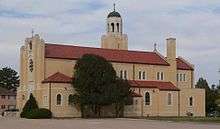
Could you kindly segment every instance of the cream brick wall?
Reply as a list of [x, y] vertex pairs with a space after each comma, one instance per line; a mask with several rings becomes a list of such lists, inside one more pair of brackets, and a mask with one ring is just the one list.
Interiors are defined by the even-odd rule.
[[[139, 71], [145, 71], [146, 75], [146, 80], [157, 81], [157, 72], [164, 72], [164, 81], [169, 81], [178, 86], [182, 90], [178, 93], [177, 91], [161, 91], [155, 88], [150, 89], [144, 88], [138, 89], [136, 87], [135, 92], [140, 94], [144, 97], [137, 98], [133, 98], [138, 101], [137, 105], [130, 106], [127, 107], [126, 112], [128, 116], [132, 114], [134, 115], [147, 116], [176, 116], [180, 115], [185, 116], [187, 111], [192, 111], [195, 116], [205, 116], [205, 95], [204, 90], [191, 88], [195, 86], [193, 85], [194, 78], [193, 71], [181, 70], [177, 70], [176, 65], [176, 60], [172, 54], [176, 52], [166, 53], [170, 57], [166, 60], [172, 65], [168, 66], [151, 65], [143, 64], [120, 63], [112, 62], [112, 64], [116, 71], [118, 76], [119, 76], [121, 70], [127, 70], [127, 80], [138, 80]], [[44, 102], [45, 96], [49, 97], [49, 84], [42, 84], [41, 82], [46, 78], [52, 75], [57, 72], [59, 72], [71, 77], [73, 74], [74, 66], [77, 60], [56, 59], [44, 58], [45, 46], [44, 41], [38, 36], [34, 36], [32, 40], [33, 45], [33, 49], [31, 55], [29, 50], [28, 43], [32, 39], [28, 38], [25, 44], [21, 49], [20, 62], [20, 85], [18, 89], [17, 102], [17, 107], [21, 110], [29, 96], [28, 91], [30, 84], [34, 84], [34, 90], [32, 91], [38, 102], [40, 107], [49, 108]], [[68, 105], [68, 95], [74, 92], [70, 84], [63, 84], [60, 83], [56, 84], [51, 84], [52, 89], [51, 92], [51, 109], [55, 117], [80, 117], [80, 111], [76, 108], [72, 107]], [[186, 82], [177, 82], [176, 77], [177, 73], [182, 73], [186, 74]], [[63, 97], [63, 106], [56, 106], [56, 96], [59, 92]], [[144, 104], [145, 96], [145, 92], [149, 92], [151, 96], [151, 105], [148, 106]], [[34, 71], [30, 74], [29, 67], [29, 63], [28, 61], [31, 56], [34, 61]], [[194, 96], [195, 103], [193, 107], [188, 107], [187, 105], [189, 96]], [[168, 92], [172, 94], [172, 105], [170, 106], [167, 105], [167, 96]], [[171, 45], [168, 45], [168, 50], [174, 51], [175, 47], [172, 41]], [[132, 109], [134, 109], [134, 112], [127, 112]], [[179, 102], [180, 108], [178, 105]], [[24, 98], [21, 96], [25, 96]]]
[[[40, 104], [39, 102], [40, 107], [45, 108], [50, 108], [50, 109], [53, 113], [53, 117], [80, 117], [81, 115], [81, 111], [80, 113], [79, 107], [74, 107], [76, 106], [70, 105], [68, 103], [69, 95], [74, 94], [75, 92], [71, 85], [71, 84], [57, 83], [58, 84], [45, 84], [41, 85], [45, 88], [42, 89], [42, 94], [40, 99], [42, 100]], [[59, 93], [62, 97], [61, 101], [61, 105], [57, 105], [57, 101], [56, 97]], [[49, 100], [50, 96], [49, 89], [50, 85], [51, 85], [51, 107], [49, 105], [50, 101]], [[46, 96], [46, 100], [45, 98]]]
[[177, 74], [180, 74], [178, 75], [183, 74], [181, 75], [185, 74], [186, 76], [186, 80], [184, 81], [180, 81], [180, 78], [179, 81], [177, 81], [177, 87], [181, 89], [192, 88], [194, 88], [193, 79], [193, 71], [185, 70], [177, 70]]
[[[191, 89], [181, 89], [180, 94], [180, 115], [182, 116], [186, 116], [186, 113], [189, 112], [193, 113], [194, 116], [205, 116], [205, 90], [201, 89], [198, 89], [195, 88]], [[189, 97], [193, 97], [193, 106], [190, 106], [189, 103]]]
[[74, 68], [76, 61], [74, 60], [59, 59], [55, 59], [47, 58], [45, 60], [45, 78], [46, 78], [56, 73], [57, 72], [59, 72], [71, 77], [73, 76]]

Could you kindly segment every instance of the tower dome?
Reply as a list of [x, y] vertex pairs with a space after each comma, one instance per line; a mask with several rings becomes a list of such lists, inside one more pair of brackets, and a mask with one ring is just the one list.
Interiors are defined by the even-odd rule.
[[113, 49], [124, 50], [128, 50], [128, 39], [126, 34], [123, 34], [123, 27], [122, 18], [120, 14], [120, 13], [115, 10], [115, 3], [114, 5], [114, 10], [109, 13], [108, 14], [106, 20], [106, 35], [103, 35], [101, 39], [101, 47], [107, 49]]
[[122, 18], [120, 14], [120, 13], [115, 10], [115, 3], [114, 6], [114, 10], [108, 14], [107, 19], [107, 33], [117, 35], [121, 35], [122, 33]]
[[107, 18], [114, 17], [121, 17], [120, 13], [119, 13], [114, 10], [114, 11], [109, 13], [107, 17]]

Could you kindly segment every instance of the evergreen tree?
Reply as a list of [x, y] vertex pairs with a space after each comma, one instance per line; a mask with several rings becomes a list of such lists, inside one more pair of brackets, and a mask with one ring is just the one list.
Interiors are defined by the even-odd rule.
[[8, 89], [16, 89], [19, 85], [19, 78], [18, 73], [14, 70], [8, 67], [6, 67], [1, 69], [0, 70], [0, 87], [2, 87]]
[[214, 87], [216, 86], [212, 86], [212, 89], [210, 88], [206, 80], [202, 78], [199, 78], [199, 79], [196, 85], [196, 88], [200, 88], [205, 89], [205, 93], [206, 97], [205, 101], [206, 103], [206, 113], [210, 113], [214, 111], [215, 111], [215, 110], [217, 106], [215, 102], [216, 100], [216, 94], [215, 89]]
[[39, 108], [36, 100], [32, 93], [31, 93], [29, 98], [27, 102], [26, 102], [20, 115], [22, 118], [27, 117], [28, 114], [32, 111]]

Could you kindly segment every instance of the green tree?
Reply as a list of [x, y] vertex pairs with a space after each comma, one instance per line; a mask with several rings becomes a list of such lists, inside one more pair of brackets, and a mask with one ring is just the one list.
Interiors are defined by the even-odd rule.
[[130, 86], [130, 85], [127, 80], [125, 80], [118, 78], [116, 81], [115, 86], [114, 84], [113, 89], [114, 91], [112, 92], [113, 100], [112, 98], [115, 108], [115, 114], [116, 116], [114, 117], [122, 117], [123, 115], [124, 108], [125, 104], [130, 103], [128, 102], [132, 101]]
[[206, 80], [202, 78], [199, 78], [199, 79], [196, 85], [196, 88], [200, 88], [205, 89], [206, 101], [205, 99], [206, 103], [206, 113], [210, 113], [214, 111], [215, 111], [215, 110], [217, 106], [215, 102], [217, 97], [216, 90], [215, 91], [215, 86], [212, 86], [212, 88], [210, 88]]
[[112, 102], [111, 98], [112, 99], [111, 95], [112, 95], [111, 90], [116, 78], [116, 73], [111, 63], [110, 63], [104, 58], [100, 56], [89, 54], [85, 54], [83, 57], [78, 60], [75, 66], [74, 71], [74, 75], [73, 86], [78, 94], [75, 95], [75, 99], [79, 104], [83, 115], [84, 113], [85, 107], [88, 107], [93, 113], [95, 117], [99, 116], [100, 118], [101, 108], [106, 105], [110, 105]]
[[26, 118], [29, 114], [30, 112], [34, 110], [39, 109], [37, 102], [35, 98], [32, 93], [31, 93], [29, 98], [27, 102], [26, 102], [20, 115], [22, 118]]
[[0, 86], [7, 89], [16, 89], [19, 85], [19, 78], [18, 73], [14, 70], [8, 67], [7, 67], [0, 69]]

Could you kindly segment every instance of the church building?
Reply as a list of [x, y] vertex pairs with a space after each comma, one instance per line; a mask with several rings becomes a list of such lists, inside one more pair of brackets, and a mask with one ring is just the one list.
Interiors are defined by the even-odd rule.
[[40, 108], [46, 108], [52, 111], [54, 117], [80, 117], [81, 115], [80, 109], [70, 104], [69, 97], [75, 92], [71, 84], [72, 78], [74, 77], [73, 70], [77, 60], [85, 54], [93, 54], [101, 56], [111, 62], [119, 77], [128, 80], [132, 87], [133, 105], [126, 105], [124, 115], [128, 117], [143, 116], [185, 116], [189, 115], [198, 116], [205, 116], [205, 90], [195, 88], [194, 81], [194, 66], [183, 58], [176, 55], [176, 38], [166, 38], [166, 55], [161, 54], [155, 49], [151, 51], [138, 51], [128, 50], [128, 36], [123, 33], [123, 21], [121, 16], [115, 9], [108, 14], [106, 24], [106, 33], [101, 38], [101, 48], [88, 47], [71, 45], [66, 45], [54, 43], [47, 43], [37, 34], [29, 38], [26, 38], [25, 43], [20, 50], [20, 86], [17, 91], [17, 108], [21, 111], [29, 96], [32, 92], [37, 101]]

